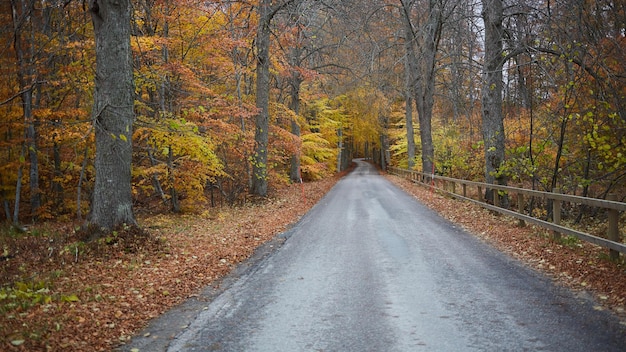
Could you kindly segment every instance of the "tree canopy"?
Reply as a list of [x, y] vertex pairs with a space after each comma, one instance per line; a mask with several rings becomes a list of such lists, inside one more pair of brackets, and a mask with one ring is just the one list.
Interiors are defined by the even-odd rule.
[[[282, 183], [316, 180], [346, 168], [353, 157], [367, 157], [380, 164], [415, 168], [473, 180], [516, 183], [544, 190], [561, 188], [563, 192], [600, 197], [612, 192], [626, 196], [626, 4], [608, 0], [508, 1], [430, 0], [321, 1], [305, 0], [263, 0], [257, 1], [131, 0], [128, 20], [132, 75], [130, 124], [107, 138], [129, 144], [130, 194], [134, 208], [155, 211], [195, 212], [202, 207], [243, 202], [249, 193], [265, 196]], [[88, 8], [81, 1], [13, 0], [0, 2], [0, 160], [0, 194], [4, 218], [11, 222], [82, 219], [95, 207], [99, 169], [108, 167], [98, 162], [96, 145], [103, 105], [98, 86], [104, 82], [96, 62], [97, 31]], [[112, 103], [109, 113], [120, 113]]]

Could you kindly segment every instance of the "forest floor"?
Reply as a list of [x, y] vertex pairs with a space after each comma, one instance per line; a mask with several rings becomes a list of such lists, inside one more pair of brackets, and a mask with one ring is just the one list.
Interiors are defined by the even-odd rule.
[[[52, 224], [30, 229], [28, 235], [0, 236], [0, 299], [0, 351], [107, 351], [126, 342], [153, 318], [198, 293], [202, 288], [229, 273], [237, 264], [251, 256], [255, 249], [292, 225], [326, 194], [338, 180], [338, 176], [326, 180], [304, 184], [304, 194], [300, 185], [286, 186], [264, 200], [237, 207], [210, 208], [200, 215], [157, 215], [140, 217], [139, 221], [143, 231], [132, 228], [122, 229], [98, 241], [86, 243], [79, 240], [71, 225]], [[460, 212], [459, 202], [395, 176], [386, 177], [450, 220], [462, 226], [487, 242], [553, 277], [559, 283], [570, 287], [584, 295], [593, 295], [597, 300], [599, 310], [610, 309], [619, 315], [626, 326], [626, 273], [624, 265], [618, 265], [607, 260], [603, 250], [575, 241], [555, 242], [542, 230], [531, 226], [519, 227], [516, 220], [493, 214], [475, 205], [464, 203]]]
[[208, 208], [202, 214], [137, 216], [141, 228], [122, 228], [110, 235], [97, 241], [87, 242], [81, 240], [85, 235], [75, 231], [73, 225], [51, 223], [31, 228], [23, 234], [0, 235], [0, 351], [107, 351], [124, 343], [146, 326], [149, 321], [176, 305], [198, 294], [201, 289], [230, 272], [237, 264], [251, 256], [256, 248], [286, 230], [319, 201], [341, 177], [337, 176], [320, 181], [281, 187], [264, 200], [252, 200], [241, 206]]

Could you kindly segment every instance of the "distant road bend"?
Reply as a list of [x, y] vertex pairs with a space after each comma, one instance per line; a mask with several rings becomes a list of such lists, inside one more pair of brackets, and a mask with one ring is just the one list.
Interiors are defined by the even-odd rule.
[[342, 180], [287, 234], [288, 238], [283, 246], [247, 270], [227, 289], [198, 314], [187, 328], [168, 344], [168, 351], [481, 351], [626, 351], [626, 336], [617, 319], [606, 312], [593, 310], [593, 301], [553, 285], [550, 280], [501, 253], [443, 219], [389, 182], [365, 161], [357, 161], [358, 167]]

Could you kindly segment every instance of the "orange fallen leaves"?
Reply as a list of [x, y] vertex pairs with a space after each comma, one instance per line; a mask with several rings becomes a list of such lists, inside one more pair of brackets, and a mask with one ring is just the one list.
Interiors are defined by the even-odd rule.
[[[157, 215], [140, 219], [141, 227], [150, 235], [137, 241], [120, 234], [113, 244], [86, 247], [79, 252], [78, 261], [74, 260], [75, 252], [48, 257], [50, 242], [62, 239], [28, 236], [24, 238], [25, 243], [15, 244], [19, 254], [8, 261], [0, 262], [0, 277], [4, 283], [32, 280], [45, 280], [50, 289], [51, 302], [1, 311], [0, 320], [0, 350], [17, 351], [107, 351], [129, 339], [152, 319], [184, 300], [197, 294], [202, 288], [231, 271], [236, 264], [248, 258], [258, 246], [269, 240], [295, 222], [332, 187], [339, 177], [305, 184], [307, 203], [302, 200], [301, 185], [291, 185], [276, 191], [266, 200], [233, 208], [210, 208], [200, 215]], [[71, 233], [67, 226], [59, 224], [46, 224], [60, 232]], [[58, 253], [73, 242], [67, 237], [53, 253]]]
[[[200, 289], [231, 271], [236, 264], [249, 257], [258, 246], [272, 238], [296, 221], [332, 187], [338, 178], [305, 184], [307, 203], [303, 201], [300, 185], [287, 186], [262, 203], [251, 203], [235, 208], [211, 208], [199, 215], [157, 215], [140, 219], [142, 226], [150, 236], [142, 242], [124, 243], [125, 239], [119, 239], [118, 245], [110, 245], [81, 252], [76, 263], [73, 253], [49, 257], [50, 238], [28, 236], [18, 246], [20, 255], [0, 263], [0, 274], [4, 283], [16, 280], [8, 273], [29, 273], [19, 280], [43, 278], [50, 281], [50, 295], [57, 298], [48, 303], [13, 309], [0, 316], [0, 351], [106, 351], [125, 342], [144, 327], [148, 321], [188, 298], [196, 296]], [[578, 290], [592, 291], [604, 309], [608, 308], [625, 317], [626, 301], [626, 271], [600, 257], [600, 249], [587, 244], [574, 248], [557, 243], [538, 235], [533, 227], [522, 228], [473, 204], [463, 204], [464, 213], [458, 213], [457, 201], [430, 192], [403, 179], [389, 176], [391, 180], [440, 213], [501, 250], [550, 275], [558, 282]], [[60, 233], [69, 230], [57, 224]], [[59, 297], [72, 297], [64, 301]]]

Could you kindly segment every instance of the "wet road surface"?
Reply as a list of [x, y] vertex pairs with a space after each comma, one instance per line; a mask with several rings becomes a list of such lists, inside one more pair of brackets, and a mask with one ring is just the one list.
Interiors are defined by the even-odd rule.
[[440, 217], [389, 182], [365, 162], [359, 161], [356, 170], [340, 181], [294, 228], [284, 235], [287, 239], [280, 248], [248, 268], [229, 284], [228, 288], [193, 316], [188, 326], [164, 347], [169, 351], [512, 351], [626, 351], [626, 336], [617, 319], [605, 312], [594, 310], [590, 299], [553, 285], [550, 280], [478, 240]]

